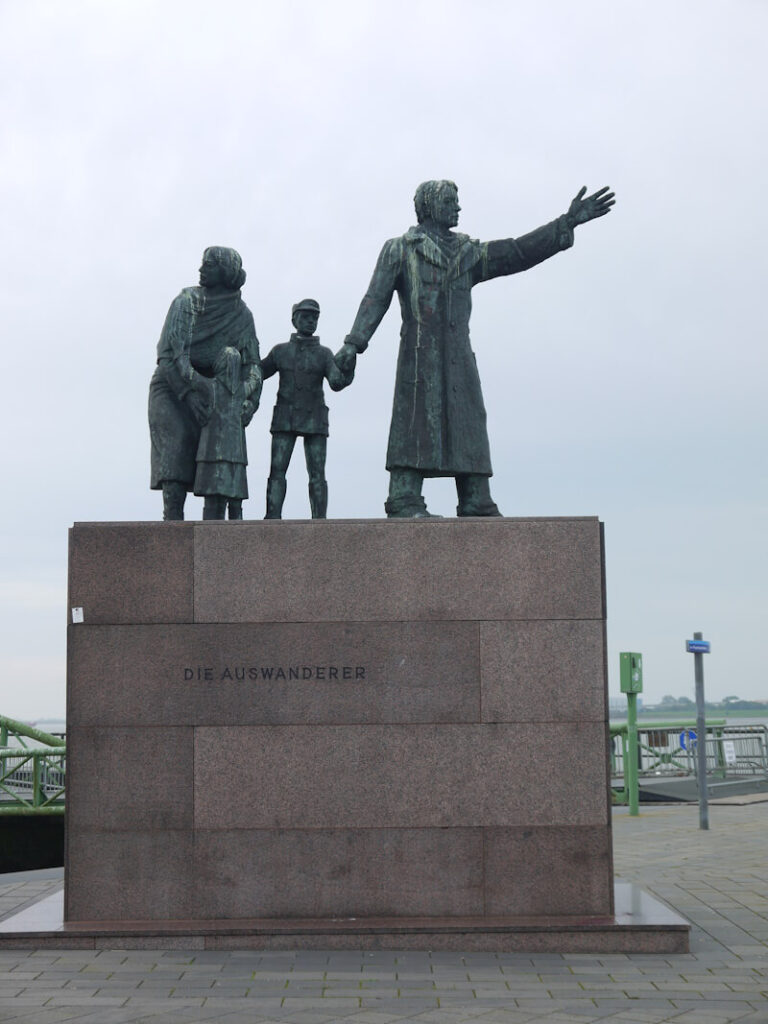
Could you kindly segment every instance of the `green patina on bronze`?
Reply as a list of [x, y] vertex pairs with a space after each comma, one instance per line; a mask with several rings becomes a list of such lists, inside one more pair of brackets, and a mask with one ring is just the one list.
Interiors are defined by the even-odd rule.
[[202, 258], [199, 287], [184, 288], [170, 306], [157, 348], [157, 367], [149, 388], [149, 419], [151, 442], [151, 488], [163, 491], [164, 520], [182, 520], [187, 491], [205, 496], [204, 519], [224, 519], [228, 505], [230, 518], [242, 518], [242, 499], [248, 495], [244, 469], [247, 462], [244, 431], [258, 405], [262, 383], [258, 343], [253, 318], [240, 293], [246, 277], [239, 254], [233, 249], [209, 246]]
[[364, 351], [397, 292], [401, 308], [402, 326], [386, 464], [391, 476], [387, 514], [394, 517], [428, 515], [420, 490], [425, 477], [454, 476], [459, 499], [458, 515], [499, 515], [491, 498], [488, 483], [492, 471], [482, 390], [469, 335], [472, 287], [481, 282], [529, 269], [572, 245], [574, 227], [609, 212], [615, 198], [605, 187], [587, 198], [583, 188], [572, 202], [566, 214], [520, 238], [481, 242], [451, 230], [458, 222], [459, 206], [456, 185], [449, 181], [429, 181], [418, 187], [415, 198], [418, 225], [385, 243], [349, 335], [336, 358], [343, 370], [355, 356]]
[[286, 474], [298, 436], [303, 437], [305, 457], [309, 479], [309, 497], [312, 518], [326, 519], [328, 494], [325, 470], [328, 429], [328, 409], [324, 402], [323, 384], [326, 379], [332, 390], [338, 391], [350, 385], [354, 376], [354, 362], [344, 373], [339, 369], [331, 350], [321, 345], [315, 333], [321, 308], [315, 299], [303, 299], [292, 307], [292, 321], [295, 331], [288, 342], [275, 346], [261, 363], [263, 379], [279, 374], [279, 388], [271, 426], [272, 439], [270, 475], [267, 484], [266, 519], [280, 519], [287, 488]]

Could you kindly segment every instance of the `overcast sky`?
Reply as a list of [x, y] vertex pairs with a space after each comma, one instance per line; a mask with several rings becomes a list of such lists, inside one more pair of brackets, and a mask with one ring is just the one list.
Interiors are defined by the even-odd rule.
[[[414, 224], [412, 192], [424, 179], [449, 177], [459, 184], [462, 230], [481, 240], [519, 235], [561, 214], [581, 185], [614, 187], [619, 201], [610, 216], [578, 228], [573, 249], [524, 274], [476, 287], [471, 331], [488, 409], [495, 500], [507, 516], [599, 515], [606, 530], [610, 690], [618, 693], [618, 651], [643, 652], [646, 699], [693, 693], [693, 661], [683, 641], [699, 628], [713, 645], [705, 666], [708, 696], [768, 697], [764, 647], [766, 624], [766, 370], [768, 6], [763, 0], [528, 0], [201, 2], [0, 0], [0, 200], [4, 241], [0, 258], [4, 384], [0, 413], [3, 441], [1, 714], [40, 719], [65, 712], [66, 532], [74, 521], [160, 519], [161, 497], [150, 489], [146, 395], [167, 305], [183, 286], [196, 283], [202, 249], [212, 243], [238, 248], [249, 276], [242, 295], [253, 312], [263, 353], [290, 336], [290, 304], [309, 295], [321, 302], [320, 339], [336, 350], [351, 324], [383, 242]], [[396, 302], [360, 361], [354, 386], [330, 397], [329, 517], [382, 517], [387, 481], [384, 463], [400, 324]], [[245, 518], [263, 517], [274, 378], [248, 431], [250, 499]], [[290, 469], [285, 517], [308, 516], [306, 474], [299, 450]], [[432, 512], [456, 514], [453, 481], [438, 479], [424, 488]], [[199, 518], [201, 499], [189, 497], [189, 518]]]

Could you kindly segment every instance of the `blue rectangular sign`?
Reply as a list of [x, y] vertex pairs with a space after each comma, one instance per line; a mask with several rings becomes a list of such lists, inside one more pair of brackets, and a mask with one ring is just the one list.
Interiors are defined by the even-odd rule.
[[703, 640], [686, 640], [686, 651], [690, 653], [710, 653], [710, 642]]

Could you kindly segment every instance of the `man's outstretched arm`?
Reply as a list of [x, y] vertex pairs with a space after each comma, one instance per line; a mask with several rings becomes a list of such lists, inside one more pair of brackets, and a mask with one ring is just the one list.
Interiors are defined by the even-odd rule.
[[585, 198], [586, 187], [583, 187], [572, 201], [567, 212], [548, 224], [520, 237], [493, 241], [484, 244], [484, 257], [478, 268], [479, 272], [477, 280], [485, 280], [526, 270], [572, 246], [575, 227], [608, 213], [615, 202], [614, 194], [606, 186]]

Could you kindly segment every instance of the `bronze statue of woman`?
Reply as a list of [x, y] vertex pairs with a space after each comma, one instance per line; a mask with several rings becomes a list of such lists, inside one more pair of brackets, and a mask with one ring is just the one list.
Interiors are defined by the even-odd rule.
[[[201, 430], [210, 417], [213, 380], [218, 357], [224, 348], [235, 348], [240, 354], [244, 389], [243, 422], [247, 424], [258, 406], [262, 382], [258, 341], [251, 312], [241, 298], [240, 290], [246, 279], [240, 255], [232, 248], [209, 247], [205, 251], [200, 269], [199, 286], [184, 288], [170, 306], [157, 348], [157, 367], [150, 383], [149, 400], [149, 420], [151, 440], [151, 488], [163, 491], [163, 519], [183, 520], [186, 495], [194, 486], [197, 454]], [[221, 518], [221, 502], [206, 497], [203, 518]]]

